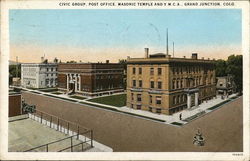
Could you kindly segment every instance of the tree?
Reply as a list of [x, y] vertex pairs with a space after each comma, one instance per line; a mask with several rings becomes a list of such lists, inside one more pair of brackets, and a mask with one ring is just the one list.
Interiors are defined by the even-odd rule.
[[234, 80], [237, 86], [237, 90], [240, 91], [242, 91], [243, 81], [243, 69], [242, 67], [243, 63], [243, 59], [242, 55], [232, 55], [228, 57], [227, 64], [226, 73], [229, 74], [230, 74], [234, 76]]
[[215, 64], [216, 68], [215, 66], [216, 70], [216, 77], [221, 77], [226, 75], [226, 71], [227, 65], [225, 60], [220, 59], [216, 61]]
[[242, 90], [243, 81], [242, 83], [243, 76], [242, 62], [243, 60], [242, 55], [230, 55], [227, 60], [227, 61], [219, 59], [220, 60], [217, 60], [215, 64], [216, 68], [216, 77], [225, 76], [229, 75], [228, 74], [232, 75], [237, 86], [237, 89], [240, 93]]
[[[12, 75], [13, 77], [17, 77], [15, 76], [20, 77], [21, 77], [21, 64], [17, 64], [19, 65], [9, 65], [9, 75]], [[16, 68], [17, 66], [17, 70]]]
[[76, 61], [72, 60], [70, 61], [65, 62], [67, 63], [78, 63]]

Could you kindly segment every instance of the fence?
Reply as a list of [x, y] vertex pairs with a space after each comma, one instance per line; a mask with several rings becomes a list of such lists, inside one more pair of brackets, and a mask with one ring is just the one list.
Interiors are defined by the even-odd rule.
[[[65, 138], [45, 144], [25, 151], [25, 152], [38, 151], [42, 151], [46, 152], [51, 151], [59, 151], [57, 152], [68, 151], [72, 152], [75, 151], [83, 151], [89, 148], [93, 148], [93, 131], [87, 128], [81, 126], [77, 124], [63, 119], [53, 115], [37, 110], [36, 109], [34, 113], [29, 113], [29, 118], [33, 119], [52, 128], [64, 133], [70, 135], [69, 137]], [[57, 148], [61, 146], [65, 146], [63, 148], [59, 149]]]

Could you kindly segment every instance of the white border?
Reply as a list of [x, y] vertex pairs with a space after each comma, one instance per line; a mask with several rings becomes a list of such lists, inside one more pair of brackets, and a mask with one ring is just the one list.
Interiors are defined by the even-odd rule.
[[[249, 1], [243, 1], [238, 2], [234, 1], [230, 1], [235, 3], [235, 6], [221, 6], [217, 7], [211, 6], [206, 7], [196, 6], [187, 6], [155, 7], [140, 7], [139, 9], [211, 9], [242, 9], [242, 46], [244, 71], [243, 72], [243, 94], [244, 92], [243, 103], [244, 107], [243, 111], [244, 115], [243, 119], [244, 125], [243, 138], [244, 136], [243, 147], [243, 153], [236, 153], [244, 155], [240, 156], [235, 156], [230, 152], [224, 153], [220, 152], [216, 153], [212, 152], [199, 153], [195, 152], [177, 152], [173, 153], [169, 152], [154, 153], [150, 152], [144, 153], [133, 152], [125, 153], [120, 152], [112, 153], [89, 152], [83, 153], [60, 153], [60, 155], [57, 153], [19, 153], [13, 152], [11, 153], [7, 152], [7, 148], [8, 140], [6, 136], [8, 136], [8, 71], [9, 49], [9, 35], [8, 10], [11, 9], [110, 9], [108, 8], [116, 9], [113, 7], [81, 7], [71, 6], [59, 7], [59, 1], [33, 1], [29, 0], [23, 1], [8, 1], [6, 0], [1, 2], [1, 40], [0, 71], [1, 75], [0, 80], [1, 81], [0, 88], [1, 93], [0, 98], [1, 105], [0, 112], [1, 118], [0, 125], [1, 129], [0, 138], [0, 159], [5, 160], [15, 160], [26, 159], [30, 160], [43, 159], [58, 160], [56, 159], [65, 160], [107, 160], [163, 160], [233, 160], [246, 160], [250, 159], [249, 156], [249, 85], [249, 34]], [[138, 6], [136, 7], [121, 7], [118, 9], [138, 9]], [[169, 2], [184, 3], [189, 1], [166, 1]], [[146, 2], [167, 2], [165, 1], [143, 1]], [[84, 2], [82, 1], [63, 1], [66, 2]], [[142, 2], [140, 1], [121, 1], [124, 2]], [[222, 1], [205, 1], [208, 2], [224, 2]], [[83, 1], [86, 2], [98, 2], [96, 1]], [[192, 2], [203, 2], [201, 1], [190, 1]], [[106, 1], [97, 1], [101, 3]], [[116, 3], [119, 1], [114, 1], [112, 2]]]

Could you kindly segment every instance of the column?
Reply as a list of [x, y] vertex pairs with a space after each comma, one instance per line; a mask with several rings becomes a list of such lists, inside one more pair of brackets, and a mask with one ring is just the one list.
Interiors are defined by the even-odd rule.
[[195, 94], [195, 104], [196, 108], [198, 105], [198, 101], [199, 93], [197, 91]]
[[189, 94], [187, 94], [187, 107], [188, 109], [191, 108], [191, 95]]
[[66, 84], [67, 82], [67, 91], [69, 88], [69, 76], [70, 75], [66, 74], [67, 80]]
[[79, 73], [79, 91], [81, 91], [81, 77]]
[[77, 74], [74, 74], [74, 79], [75, 91], [77, 91]]

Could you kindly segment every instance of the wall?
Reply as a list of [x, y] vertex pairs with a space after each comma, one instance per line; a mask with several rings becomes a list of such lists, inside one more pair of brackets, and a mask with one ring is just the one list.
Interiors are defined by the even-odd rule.
[[[197, 151], [224, 152], [241, 151], [243, 150], [242, 129], [242, 97], [231, 103], [192, 122], [182, 127], [177, 127], [168, 125], [123, 114], [86, 106], [52, 98], [31, 93], [23, 92], [23, 96], [26, 102], [30, 104], [35, 104], [39, 110], [55, 115], [70, 121], [75, 122], [83, 126], [93, 129], [94, 133], [94, 139], [101, 143], [111, 147], [116, 151], [149, 152], [163, 151], [170, 152], [184, 152]], [[206, 140], [205, 147], [197, 147], [192, 144], [193, 138], [198, 128], [200, 128]]]
[[9, 117], [18, 116], [16, 115], [21, 115], [21, 94], [16, 94], [14, 95], [9, 95]]

